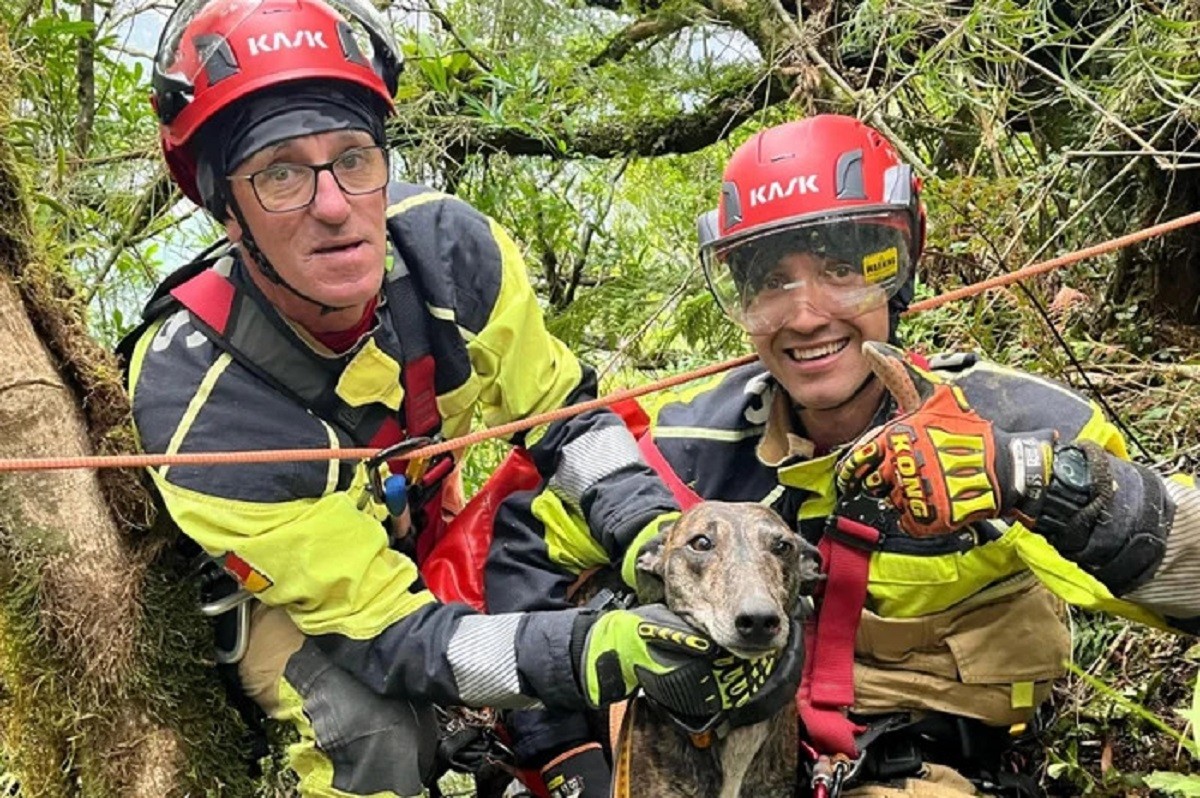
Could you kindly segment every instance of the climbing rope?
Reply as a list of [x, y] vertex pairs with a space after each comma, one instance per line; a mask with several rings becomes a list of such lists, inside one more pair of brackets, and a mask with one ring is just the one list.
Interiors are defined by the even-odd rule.
[[[343, 460], [364, 460], [379, 453], [377, 448], [322, 448], [158, 454], [31, 458], [0, 458], [0, 472], [117, 468], [138, 468], [181, 465], [202, 466], [233, 464]], [[404, 454], [406, 459], [420, 460], [493, 439], [506, 437], [543, 425], [720, 373], [756, 361], [756, 354], [748, 354], [635, 387], [617, 391], [607, 395], [429, 445]], [[922, 312], [1120, 249], [1200, 222], [1199, 211], [1032, 265], [956, 289], [912, 304], [905, 314]]]

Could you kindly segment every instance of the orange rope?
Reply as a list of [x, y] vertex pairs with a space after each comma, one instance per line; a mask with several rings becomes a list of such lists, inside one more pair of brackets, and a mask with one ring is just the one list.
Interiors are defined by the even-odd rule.
[[974, 296], [990, 289], [1003, 286], [1093, 257], [1099, 256], [1166, 233], [1200, 222], [1200, 210], [1090, 247], [1069, 253], [1005, 274], [991, 278], [912, 304], [906, 313], [916, 313], [935, 308], [953, 301]]
[[[177, 465], [210, 465], [367, 459], [379, 452], [373, 448], [352, 448], [332, 450], [325, 448], [213, 452], [181, 454], [92, 456], [53, 458], [0, 458], [0, 472], [48, 470], [116, 468], [138, 468]], [[753, 362], [758, 356], [748, 354], [633, 388], [624, 389], [595, 399], [564, 407], [427, 446], [405, 454], [406, 459], [426, 458], [495, 438], [507, 436], [582, 413], [669, 388]], [[920, 312], [1097, 256], [1200, 222], [1199, 211], [1005, 274], [962, 287], [913, 304], [905, 314]]]
[[[162, 454], [0, 459], [0, 472], [49, 470], [168, 466], [173, 465], [208, 465], [367, 459], [381, 451], [375, 448], [350, 448], [333, 450], [326, 449], [293, 449]], [[404, 454], [404, 459], [418, 459], [430, 457], [494, 438], [508, 436], [540, 425], [549, 423], [718, 373], [754, 361], [758, 356], [750, 354], [663, 379], [650, 384], [622, 390], [591, 400], [567, 406], [423, 447]]]

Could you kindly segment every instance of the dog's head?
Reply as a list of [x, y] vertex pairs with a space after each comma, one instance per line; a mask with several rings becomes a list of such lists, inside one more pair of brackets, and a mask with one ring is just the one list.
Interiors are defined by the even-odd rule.
[[643, 549], [637, 562], [638, 592], [643, 601], [664, 601], [669, 608], [726, 649], [741, 657], [754, 657], [782, 649], [788, 640], [791, 620], [797, 608], [803, 587], [812, 585], [819, 577], [817, 550], [789, 528], [771, 509], [757, 504], [708, 501], [695, 505]]

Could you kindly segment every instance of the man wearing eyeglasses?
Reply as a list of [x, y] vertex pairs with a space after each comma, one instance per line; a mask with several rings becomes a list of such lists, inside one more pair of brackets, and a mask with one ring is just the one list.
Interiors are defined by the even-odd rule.
[[[442, 531], [451, 459], [387, 461], [387, 483], [361, 463], [337, 460], [332, 449], [390, 447], [411, 439], [461, 436], [478, 413], [489, 426], [540, 413], [595, 395], [595, 376], [546, 330], [517, 246], [497, 224], [461, 201], [412, 184], [390, 183], [384, 121], [391, 113], [401, 59], [384, 20], [356, 0], [184, 0], [166, 23], [155, 64], [153, 97], [165, 158], [177, 185], [223, 225], [232, 246], [181, 268], [161, 286], [127, 347], [135, 424], [143, 448], [150, 454], [310, 448], [332, 450], [325, 461], [154, 468], [149, 471], [171, 517], [215, 564], [205, 612], [242, 623], [224, 624], [217, 657], [247, 695], [273, 717], [294, 725], [301, 740], [289, 750], [303, 796], [418, 795], [431, 772], [438, 731], [432, 704], [579, 710], [621, 699], [641, 685], [685, 706], [761, 713], [791, 700], [783, 685], [799, 671], [798, 636], [787, 657], [762, 668], [748, 700], [716, 692], [727, 680], [708, 642], [663, 608], [599, 613], [575, 610], [483, 616], [464, 605], [439, 604], [423, 584], [416, 566]], [[585, 514], [598, 546], [616, 556], [654, 519], [677, 508], [672, 496], [642, 460], [629, 432], [611, 412], [592, 412], [517, 436], [557, 500]], [[571, 784], [592, 764], [606, 778], [603, 760], [592, 750], [575, 763]]]

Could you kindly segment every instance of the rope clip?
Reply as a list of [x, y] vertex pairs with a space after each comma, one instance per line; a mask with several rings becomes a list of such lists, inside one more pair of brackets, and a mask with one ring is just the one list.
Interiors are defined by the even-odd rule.
[[365, 461], [368, 477], [368, 489], [373, 500], [388, 507], [391, 514], [397, 516], [401, 513], [407, 501], [407, 480], [403, 474], [392, 474], [386, 481], [381, 474], [381, 468], [384, 463], [438, 442], [434, 437], [420, 436], [406, 439], [389, 447], [383, 448]]
[[825, 755], [819, 756], [813, 767], [811, 782], [814, 798], [839, 798], [845, 786], [857, 776], [863, 765], [865, 758], [865, 753], [853, 759], [846, 755], [841, 753], [831, 756]]

